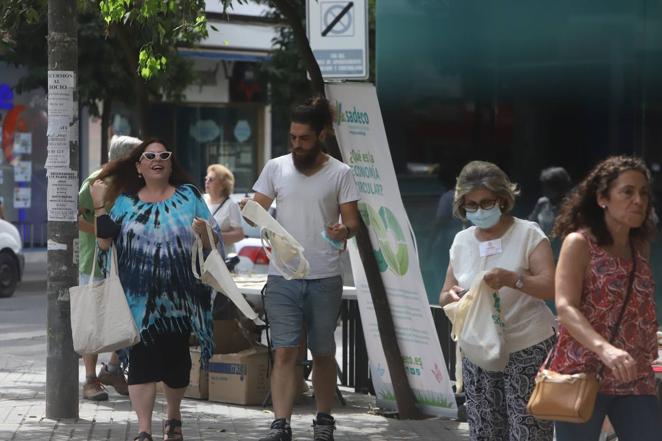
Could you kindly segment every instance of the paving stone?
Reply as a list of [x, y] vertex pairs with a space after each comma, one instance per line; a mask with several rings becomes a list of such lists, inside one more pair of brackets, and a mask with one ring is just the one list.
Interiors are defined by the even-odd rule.
[[[57, 441], [132, 441], [137, 434], [138, 424], [129, 399], [110, 391], [110, 400], [106, 402], [93, 402], [81, 400], [78, 419], [57, 421], [45, 419], [45, 370], [30, 364], [19, 365], [11, 360], [0, 360], [0, 441], [42, 440]], [[343, 394], [347, 401], [347, 407], [338, 406], [334, 411], [337, 422], [335, 437], [338, 441], [411, 441], [468, 440], [468, 429], [466, 424], [440, 418], [434, 418], [417, 421], [407, 421], [384, 417], [370, 413], [375, 399], [366, 395], [353, 393], [351, 389], [343, 388]], [[256, 441], [268, 431], [273, 415], [270, 409], [259, 406], [241, 406], [197, 400], [185, 399], [182, 405], [185, 438], [189, 441]], [[312, 441], [312, 421], [314, 417], [314, 399], [308, 394], [296, 405], [292, 419], [294, 439], [298, 441]], [[162, 438], [162, 422], [166, 415], [166, 403], [163, 396], [157, 395], [153, 418], [153, 432], [155, 441]]]

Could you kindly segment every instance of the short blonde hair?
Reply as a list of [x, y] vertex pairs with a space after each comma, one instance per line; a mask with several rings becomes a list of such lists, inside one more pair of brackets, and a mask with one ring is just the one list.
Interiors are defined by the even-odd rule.
[[463, 167], [457, 179], [456, 183], [453, 207], [453, 214], [462, 220], [466, 220], [466, 211], [464, 208], [464, 197], [469, 193], [480, 188], [483, 188], [494, 193], [498, 199], [503, 213], [509, 213], [513, 208], [515, 203], [515, 199], [520, 192], [517, 184], [512, 182], [506, 174], [496, 165], [492, 163], [484, 161], [471, 161]]
[[218, 179], [224, 183], [222, 190], [223, 197], [229, 197], [233, 193], [235, 184], [235, 178], [233, 174], [226, 166], [219, 164], [213, 164], [208, 167], [207, 172], [211, 172], [214, 173], [215, 178]]

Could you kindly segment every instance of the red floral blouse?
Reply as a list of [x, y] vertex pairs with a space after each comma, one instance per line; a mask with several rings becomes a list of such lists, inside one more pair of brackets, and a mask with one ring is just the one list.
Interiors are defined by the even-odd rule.
[[[636, 272], [632, 290], [621, 324], [613, 341], [613, 345], [628, 352], [637, 363], [638, 375], [637, 379], [630, 383], [619, 383], [608, 368], [603, 368], [600, 392], [605, 394], [620, 395], [655, 395], [655, 379], [651, 364], [657, 357], [657, 342], [656, 337], [657, 325], [654, 297], [655, 287], [649, 262], [640, 252], [636, 251]], [[585, 276], [580, 309], [594, 329], [606, 339], [610, 338], [614, 325], [617, 320], [627, 293], [632, 262], [626, 259], [611, 256], [598, 245], [590, 233], [582, 231], [589, 244], [590, 264]], [[600, 362], [598, 356], [584, 347], [572, 337], [566, 328], [561, 325], [556, 351], [550, 367], [552, 370], [563, 373], [595, 372]]]

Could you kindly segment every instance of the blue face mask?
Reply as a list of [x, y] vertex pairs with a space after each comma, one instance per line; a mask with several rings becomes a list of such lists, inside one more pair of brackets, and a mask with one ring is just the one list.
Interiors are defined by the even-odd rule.
[[473, 224], [479, 228], [484, 229], [488, 229], [496, 225], [499, 221], [501, 217], [502, 213], [500, 208], [498, 204], [493, 207], [487, 210], [480, 208], [475, 212], [466, 212], [466, 218]]

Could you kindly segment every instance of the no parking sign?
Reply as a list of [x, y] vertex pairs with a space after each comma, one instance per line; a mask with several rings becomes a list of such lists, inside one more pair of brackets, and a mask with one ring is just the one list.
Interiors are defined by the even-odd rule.
[[307, 0], [307, 27], [309, 42], [324, 78], [329, 79], [367, 79], [369, 75], [368, 58], [368, 19], [367, 0]]

